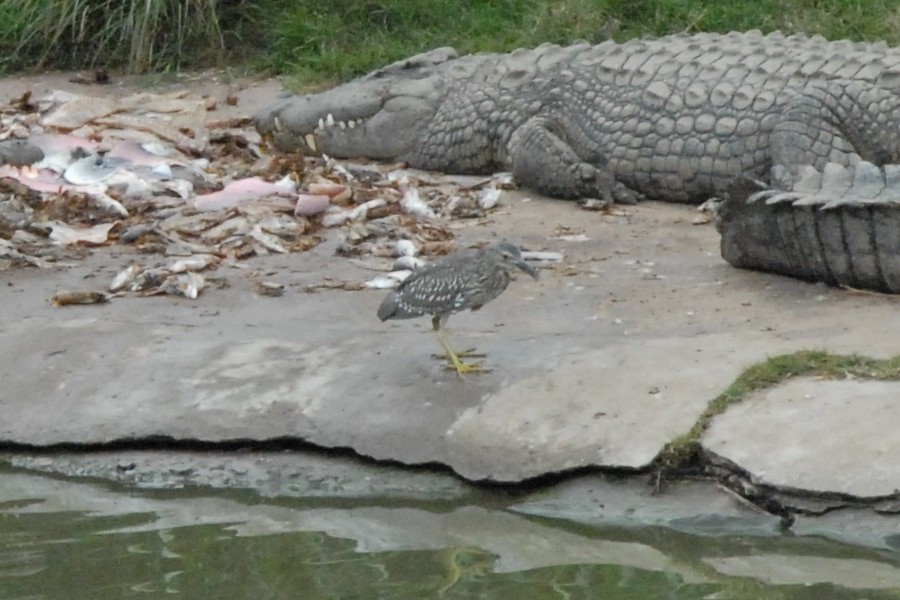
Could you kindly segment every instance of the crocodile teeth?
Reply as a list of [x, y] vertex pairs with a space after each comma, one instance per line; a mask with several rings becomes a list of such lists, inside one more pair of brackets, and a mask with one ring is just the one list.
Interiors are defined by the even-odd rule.
[[306, 143], [313, 152], [317, 151], [316, 139], [314, 134], [306, 134], [305, 139]]
[[319, 118], [318, 123], [318, 129], [321, 130], [325, 128], [325, 121], [321, 118]]
[[283, 126], [280, 119], [276, 116], [273, 121], [275, 130], [279, 132], [283, 130]]
[[342, 130], [346, 128], [347, 124], [347, 123], [343, 121], [339, 121], [338, 124], [338, 125]]
[[333, 126], [335, 124], [335, 120], [332, 114], [328, 113], [325, 120], [325, 125], [329, 126]]
[[352, 129], [353, 128], [355, 127], [357, 122], [354, 120], [352, 120], [347, 122], [347, 126]]

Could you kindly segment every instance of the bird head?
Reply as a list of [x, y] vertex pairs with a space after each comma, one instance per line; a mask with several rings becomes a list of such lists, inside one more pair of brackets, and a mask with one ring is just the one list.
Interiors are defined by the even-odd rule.
[[489, 245], [485, 251], [494, 252], [499, 256], [502, 262], [510, 271], [514, 268], [522, 269], [536, 280], [539, 278], [538, 272], [522, 258], [520, 249], [516, 246], [506, 241]]

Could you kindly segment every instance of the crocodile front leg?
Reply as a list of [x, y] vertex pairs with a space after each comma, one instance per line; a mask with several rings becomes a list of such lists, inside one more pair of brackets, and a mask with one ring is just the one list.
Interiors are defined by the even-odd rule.
[[550, 120], [544, 117], [533, 117], [513, 132], [508, 142], [507, 151], [512, 172], [519, 184], [549, 196], [561, 198], [590, 198], [595, 197], [624, 204], [632, 204], [642, 199], [641, 195], [617, 181], [605, 167], [598, 167], [584, 161], [564, 139], [556, 133]]

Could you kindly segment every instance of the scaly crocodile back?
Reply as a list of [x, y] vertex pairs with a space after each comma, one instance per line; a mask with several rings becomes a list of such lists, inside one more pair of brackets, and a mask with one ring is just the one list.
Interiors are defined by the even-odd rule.
[[[876, 139], [869, 145], [870, 132], [883, 130], [881, 119], [890, 119], [896, 107], [888, 95], [900, 87], [900, 51], [883, 44], [829, 42], [821, 36], [750, 33], [675, 35], [664, 38], [567, 46], [546, 45], [510, 53], [463, 56], [440, 65], [446, 77], [455, 81], [413, 153], [406, 157], [413, 166], [453, 172], [484, 172], [511, 169], [526, 185], [554, 196], [575, 197], [596, 193], [593, 181], [606, 176], [585, 174], [585, 186], [566, 172], [578, 160], [606, 171], [616, 183], [641, 195], [673, 201], [698, 202], [723, 190], [738, 175], [766, 178], [772, 165], [812, 164], [820, 168], [828, 160], [849, 161], [853, 151], [872, 161], [892, 154], [893, 139]], [[820, 105], [798, 109], [814, 113], [790, 123], [800, 97], [810, 94], [810, 86], [829, 86], [833, 82], [844, 82], [811, 94]], [[885, 91], [878, 97], [853, 89], [851, 102], [841, 101], [849, 81]], [[545, 149], [557, 147], [551, 154], [571, 153], [557, 166]], [[838, 128], [830, 127], [826, 112], [840, 113]], [[821, 141], [809, 152], [803, 147]]]
[[[710, 82], [726, 85], [728, 90], [744, 91], [738, 94], [749, 97], [762, 86], [775, 93], [782, 87], [805, 85], [813, 80], [834, 78], [864, 80], [892, 89], [900, 89], [900, 51], [882, 42], [872, 43], [827, 40], [823, 37], [798, 34], [787, 36], [777, 31], [764, 36], [758, 29], [746, 32], [679, 34], [656, 38], [638, 39], [620, 43], [607, 41], [597, 45], [581, 44], [566, 46], [544, 44], [533, 49], [521, 49], [505, 54], [471, 56], [481, 58], [492, 56], [497, 58], [496, 70], [484, 69], [476, 77], [483, 80], [493, 80], [498, 76], [514, 74], [517, 80], [525, 80], [532, 76], [545, 76], [567, 68], [591, 68], [603, 82], [621, 86], [646, 86], [652, 81], [664, 81], [688, 88], [694, 83], [708, 89]], [[458, 75], [473, 76], [467, 69], [462, 69]]]

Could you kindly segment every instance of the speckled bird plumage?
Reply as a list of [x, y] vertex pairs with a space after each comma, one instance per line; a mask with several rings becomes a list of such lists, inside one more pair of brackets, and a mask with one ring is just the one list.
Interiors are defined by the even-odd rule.
[[414, 272], [395, 290], [386, 297], [379, 308], [378, 315], [381, 320], [414, 318], [425, 314], [442, 317], [468, 309], [476, 310], [500, 295], [508, 286], [514, 270], [522, 269], [537, 279], [537, 273], [522, 260], [520, 250], [511, 243], [503, 242], [489, 245], [479, 251], [457, 253], [442, 258]]
[[477, 364], [467, 364], [460, 361], [460, 356], [472, 356], [471, 352], [459, 353], [453, 350], [446, 336], [443, 327], [449, 315], [466, 309], [477, 310], [501, 294], [509, 285], [514, 270], [521, 269], [537, 280], [539, 274], [522, 259], [520, 249], [507, 241], [489, 245], [478, 251], [457, 253], [440, 259], [414, 272], [384, 299], [377, 312], [380, 320], [412, 318], [428, 314], [432, 316], [432, 326], [445, 352], [448, 363], [446, 367], [454, 370], [460, 375], [473, 372], [485, 372], [489, 370]]

